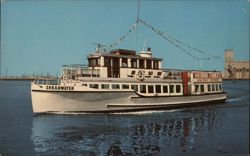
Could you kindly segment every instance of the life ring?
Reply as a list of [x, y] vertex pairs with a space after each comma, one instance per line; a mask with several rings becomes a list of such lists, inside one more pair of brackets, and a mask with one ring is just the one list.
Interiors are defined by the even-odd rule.
[[138, 80], [143, 81], [145, 78], [143, 71], [139, 70], [141, 71], [138, 71], [137, 78]]

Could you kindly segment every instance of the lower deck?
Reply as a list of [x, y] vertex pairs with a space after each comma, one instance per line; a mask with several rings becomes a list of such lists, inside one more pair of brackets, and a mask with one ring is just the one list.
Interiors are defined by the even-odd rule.
[[189, 79], [171, 81], [161, 80], [150, 80], [136, 81], [128, 79], [125, 80], [121, 79], [117, 80], [109, 79], [92, 79], [86, 80], [61, 80], [55, 83], [41, 83], [33, 82], [31, 86], [33, 113], [56, 112], [110, 112], [135, 111], [149, 109], [159, 109], [167, 107], [172, 107], [202, 104], [205, 103], [224, 102], [226, 98], [226, 94], [223, 91], [222, 86], [222, 82], [218, 81], [194, 82], [185, 80]]
[[103, 93], [95, 92], [72, 92], [44, 91], [32, 90], [32, 102], [33, 112], [35, 113], [66, 112], [83, 112], [87, 113], [106, 112], [115, 112], [134, 111], [154, 109], [159, 109], [176, 107], [193, 105], [193, 106], [202, 104], [215, 103], [224, 103], [226, 99], [226, 94], [224, 93], [209, 94], [203, 95], [172, 96], [165, 96], [149, 97], [141, 96], [133, 92], [101, 92]]
[[157, 81], [153, 82], [139, 81], [135, 82], [123, 81], [73, 81], [69, 82], [65, 81], [62, 81], [58, 84], [53, 84], [47, 83], [43, 84], [35, 83], [32, 84], [32, 90], [52, 92], [96, 92], [100, 93], [105, 92], [134, 92], [141, 96], [155, 97], [160, 96], [171, 96], [194, 95], [201, 95], [218, 93], [222, 93], [223, 91], [222, 83], [217, 82], [203, 83], [189, 83], [186, 85], [182, 82], [177, 81], [173, 82], [165, 82]]

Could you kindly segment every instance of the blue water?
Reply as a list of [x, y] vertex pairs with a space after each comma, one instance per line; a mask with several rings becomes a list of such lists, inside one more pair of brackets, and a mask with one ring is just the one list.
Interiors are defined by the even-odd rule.
[[249, 155], [249, 81], [228, 81], [224, 82], [224, 87], [228, 94], [228, 98], [226, 104], [210, 105], [199, 107], [192, 107], [172, 110], [158, 111], [151, 111], [122, 114], [103, 114], [61, 115], [45, 115], [33, 116], [32, 111], [30, 92], [30, 83], [27, 81], [0, 81], [0, 155], [72, 155], [125, 155], [189, 155]]

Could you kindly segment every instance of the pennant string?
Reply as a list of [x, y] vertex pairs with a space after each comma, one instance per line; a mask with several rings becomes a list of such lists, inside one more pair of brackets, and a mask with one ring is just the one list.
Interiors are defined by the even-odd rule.
[[111, 45], [107, 46], [104, 47], [107, 47], [103, 49], [108, 50], [112, 50], [110, 49], [115, 47], [124, 40], [126, 39], [124, 38], [128, 38], [127, 37], [131, 32], [135, 31], [138, 26], [136, 25], [139, 23], [134, 23], [127, 32], [113, 43]]
[[[188, 55], [196, 60], [205, 60], [216, 59], [220, 59], [220, 57], [215, 55], [213, 55], [209, 53], [207, 53], [199, 49], [193, 47], [181, 41], [176, 39], [177, 38], [172, 37], [169, 35], [157, 29], [151, 25], [147, 23], [139, 18], [138, 18], [136, 22], [136, 23], [133, 24], [128, 31], [114, 42], [111, 44], [107, 46], [103, 46], [105, 47], [104, 50], [107, 51], [108, 51], [116, 47], [117, 45], [125, 40], [131, 32], [135, 31], [138, 27], [139, 23], [141, 23], [150, 29], [164, 39], [174, 45], [174, 46], [182, 51]], [[191, 52], [185, 49], [189, 49], [195, 52], [197, 52], [203, 55], [206, 55], [211, 57], [198, 57], [196, 56]]]
[[[191, 46], [181, 41], [174, 38], [167, 34], [165, 34], [161, 31], [155, 28], [151, 25], [150, 25], [144, 21], [140, 19], [139, 18], [139, 22], [140, 22], [150, 29], [154, 31], [157, 34], [166, 40], [174, 45], [178, 48], [182, 50], [183, 52], [187, 53], [187, 54], [195, 59], [200, 60], [208, 60], [212, 58], [209, 58], [212, 57], [214, 59], [220, 59], [220, 57], [215, 55], [213, 55], [209, 53], [207, 53], [201, 50], [194, 48]], [[183, 48], [181, 47], [185, 47], [192, 50], [204, 55], [211, 56], [209, 57], [204, 58], [200, 58], [195, 56]]]

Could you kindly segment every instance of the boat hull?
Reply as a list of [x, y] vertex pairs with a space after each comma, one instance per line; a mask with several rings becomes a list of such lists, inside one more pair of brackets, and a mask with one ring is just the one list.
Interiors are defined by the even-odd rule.
[[205, 104], [216, 103], [224, 103], [226, 99], [226, 93], [209, 94], [203, 95], [181, 96], [150, 97], [145, 97], [138, 95], [133, 92], [73, 92], [45, 91], [31, 91], [33, 113], [101, 113], [124, 112], [129, 111], [152, 110], [177, 107], [189, 106], [193, 106]]

